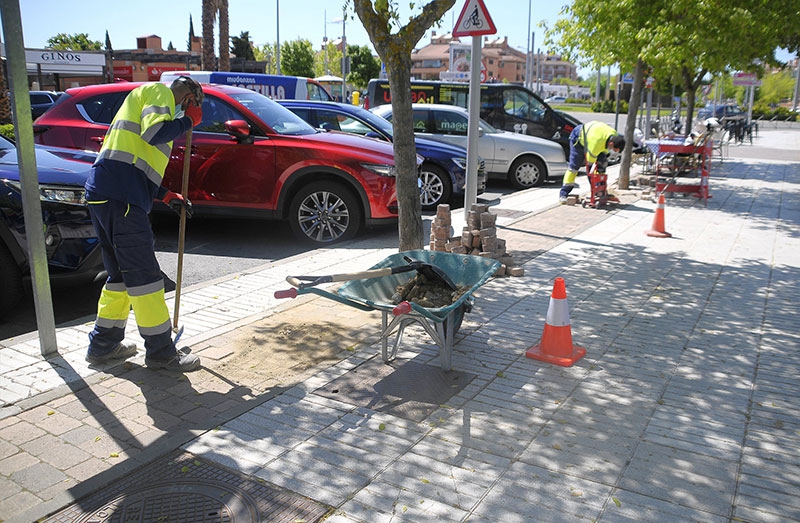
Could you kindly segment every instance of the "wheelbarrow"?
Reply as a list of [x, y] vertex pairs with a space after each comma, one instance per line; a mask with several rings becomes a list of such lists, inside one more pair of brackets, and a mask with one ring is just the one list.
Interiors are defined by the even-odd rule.
[[[301, 285], [299, 279], [308, 277], [288, 277], [287, 281], [293, 285], [292, 290], [275, 292], [275, 298], [295, 297], [300, 294], [313, 293], [364, 311], [381, 310], [381, 357], [386, 364], [395, 359], [405, 328], [414, 323], [420, 324], [438, 346], [441, 368], [445, 371], [451, 370], [454, 339], [462, 323], [464, 314], [471, 311], [474, 301], [473, 293], [494, 275], [500, 266], [498, 261], [477, 256], [422, 250], [411, 250], [390, 255], [369, 270], [393, 268], [392, 274], [369, 278], [355, 279], [346, 282], [333, 292], [318, 287]], [[396, 269], [409, 263], [409, 259], [432, 265], [446, 273], [462, 294], [450, 305], [434, 308], [424, 307], [414, 302], [405, 301], [398, 304], [393, 299], [397, 287], [405, 283], [415, 275], [414, 271]], [[394, 334], [395, 338], [390, 347], [389, 338]]]

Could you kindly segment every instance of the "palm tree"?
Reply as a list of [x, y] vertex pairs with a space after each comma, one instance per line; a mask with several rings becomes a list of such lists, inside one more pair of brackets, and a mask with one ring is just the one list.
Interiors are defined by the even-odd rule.
[[218, 9], [217, 4], [218, 0], [202, 0], [202, 37], [203, 41], [202, 50], [202, 66], [203, 70], [212, 71], [216, 69], [216, 63], [214, 39], [214, 23]]
[[[228, 0], [203, 0], [202, 9], [203, 53], [202, 58], [204, 70], [217, 70], [226, 71], [230, 70], [229, 31]], [[219, 13], [219, 34], [220, 38], [219, 47], [219, 60], [218, 64], [214, 52], [215, 47], [214, 36], [214, 25]]]
[[219, 71], [230, 71], [230, 53], [229, 44], [230, 46], [229, 29], [228, 0], [218, 0], [219, 24]]

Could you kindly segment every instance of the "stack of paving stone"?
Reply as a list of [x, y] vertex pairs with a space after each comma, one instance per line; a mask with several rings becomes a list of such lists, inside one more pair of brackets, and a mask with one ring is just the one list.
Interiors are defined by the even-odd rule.
[[463, 229], [461, 236], [455, 237], [451, 236], [453, 232], [450, 205], [443, 204], [438, 206], [436, 215], [431, 226], [430, 241], [430, 250], [487, 257], [498, 260], [501, 264], [495, 276], [522, 276], [524, 272], [523, 268], [515, 266], [513, 258], [507, 251], [505, 239], [497, 238], [496, 215], [489, 211], [489, 206], [485, 204], [473, 204], [468, 213], [467, 224]]

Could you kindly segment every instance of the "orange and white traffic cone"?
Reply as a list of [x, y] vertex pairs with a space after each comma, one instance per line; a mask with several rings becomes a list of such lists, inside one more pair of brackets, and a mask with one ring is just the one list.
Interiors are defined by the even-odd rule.
[[665, 219], [664, 215], [665, 203], [665, 198], [662, 192], [659, 196], [656, 212], [651, 229], [647, 231], [645, 231], [647, 236], [662, 238], [667, 238], [672, 236], [671, 234], [665, 231]]
[[569, 312], [564, 279], [559, 277], [555, 280], [546, 318], [543, 334], [540, 342], [527, 350], [526, 357], [566, 367], [570, 366], [586, 354], [586, 348], [574, 346], [572, 340]]

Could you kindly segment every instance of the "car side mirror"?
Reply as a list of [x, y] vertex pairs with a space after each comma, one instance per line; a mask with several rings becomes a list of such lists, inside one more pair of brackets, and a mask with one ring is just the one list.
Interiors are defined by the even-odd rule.
[[253, 144], [253, 139], [250, 133], [250, 126], [245, 120], [230, 120], [225, 122], [225, 128], [228, 133], [229, 134], [236, 139], [237, 143], [244, 144]]

